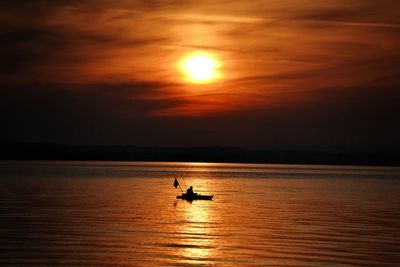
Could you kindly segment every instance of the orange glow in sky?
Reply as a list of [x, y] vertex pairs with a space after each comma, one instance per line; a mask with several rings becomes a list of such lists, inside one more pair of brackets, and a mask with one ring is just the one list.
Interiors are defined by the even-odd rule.
[[[39, 138], [48, 126], [42, 114], [60, 113], [54, 116], [61, 125], [63, 115], [71, 124], [82, 122], [83, 130], [99, 117], [110, 118], [109, 131], [124, 135], [128, 143], [148, 138], [154, 138], [150, 144], [162, 142], [152, 134], [170, 127], [170, 140], [190, 138], [182, 129], [193, 132], [191, 136], [195, 142], [207, 136], [221, 135], [215, 145], [226, 140], [228, 135], [249, 143], [253, 136], [262, 144], [268, 140], [281, 140], [284, 134], [290, 140], [292, 129], [304, 128], [304, 139], [322, 138], [321, 132], [326, 132], [325, 140], [329, 143], [334, 133], [347, 142], [348, 127], [354, 127], [355, 142], [367, 143], [375, 137], [373, 129], [382, 129], [382, 122], [387, 122], [386, 127], [391, 130], [393, 114], [398, 114], [400, 43], [400, 1], [390, 0], [373, 1], [343, 0], [314, 1], [310, 0], [282, 1], [169, 1], [165, 0], [145, 1], [121, 1], [98, 0], [92, 1], [25, 1], [3, 1], [0, 10], [1, 20], [0, 35], [2, 47], [0, 54], [5, 64], [0, 69], [0, 97], [3, 101], [0, 114], [15, 114], [3, 116], [8, 129], [13, 124], [15, 128], [6, 139], [14, 140], [14, 134], [23, 132], [20, 127], [28, 128], [26, 116], [37, 108], [37, 114], [31, 116], [40, 119], [40, 123], [32, 123], [37, 129]], [[25, 105], [26, 93], [34, 94], [36, 106]], [[133, 130], [138, 125], [147, 125], [147, 132]], [[76, 106], [76, 122], [70, 111], [71, 106]], [[398, 140], [398, 134], [390, 130], [393, 140]], [[130, 134], [125, 132], [126, 124], [133, 128]], [[98, 122], [101, 130], [107, 124]], [[172, 126], [166, 120], [177, 122]], [[200, 138], [198, 129], [204, 129]], [[19, 99], [15, 103], [7, 99]], [[205, 124], [197, 126], [203, 119]], [[8, 102], [9, 108], [2, 108]]]

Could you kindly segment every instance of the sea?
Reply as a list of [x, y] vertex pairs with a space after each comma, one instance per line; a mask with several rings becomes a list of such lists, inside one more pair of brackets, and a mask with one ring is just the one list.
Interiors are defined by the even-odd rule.
[[[0, 161], [0, 266], [179, 266], [183, 267], [214, 266], [400, 266], [400, 167], [249, 164], [211, 163], [50, 161]], [[175, 198], [192, 185], [195, 192], [214, 196], [213, 201], [199, 200], [190, 202]], [[175, 189], [173, 184], [176, 177], [180, 185]]]

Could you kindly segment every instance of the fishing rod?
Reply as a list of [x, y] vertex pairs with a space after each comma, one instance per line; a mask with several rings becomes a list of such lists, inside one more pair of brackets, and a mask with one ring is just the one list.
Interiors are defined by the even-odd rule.
[[182, 178], [184, 185], [187, 191], [187, 187], [185, 183], [185, 179], [183, 178]]

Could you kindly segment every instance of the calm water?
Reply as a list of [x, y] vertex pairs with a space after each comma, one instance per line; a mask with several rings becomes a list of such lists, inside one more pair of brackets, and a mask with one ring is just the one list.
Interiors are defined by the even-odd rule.
[[[0, 162], [0, 265], [11, 266], [365, 266], [400, 266], [400, 168], [323, 166], [184, 163], [72, 162]], [[215, 194], [213, 201], [195, 201], [191, 203], [175, 198], [179, 191], [173, 188], [173, 177], [186, 177], [180, 180], [182, 187], [193, 185], [196, 192]]]

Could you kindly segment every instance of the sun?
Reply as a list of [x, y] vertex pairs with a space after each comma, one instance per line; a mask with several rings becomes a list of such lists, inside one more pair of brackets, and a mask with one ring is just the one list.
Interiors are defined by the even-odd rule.
[[181, 70], [185, 74], [186, 80], [192, 83], [208, 83], [214, 81], [220, 77], [219, 69], [221, 64], [216, 58], [216, 57], [210, 54], [201, 52], [196, 52], [189, 55], [182, 59], [179, 65]]

